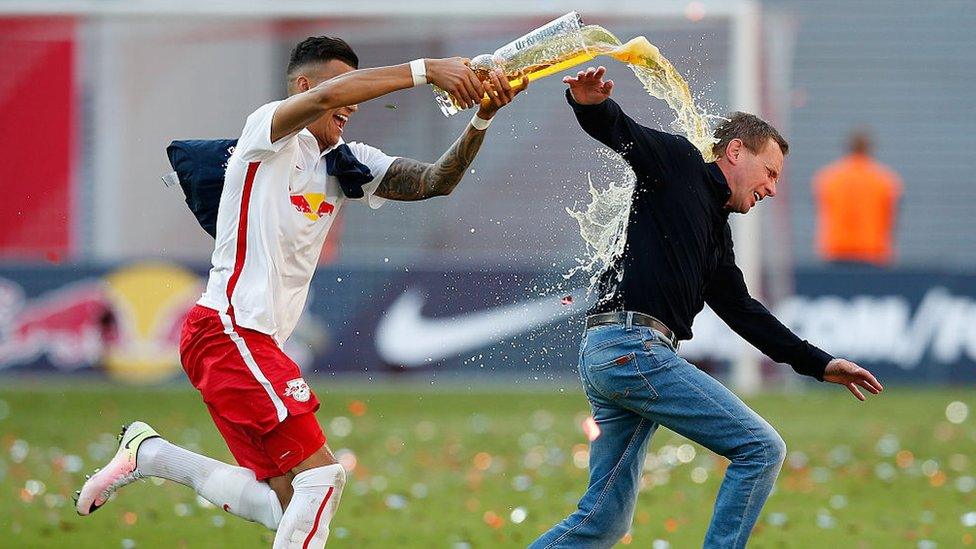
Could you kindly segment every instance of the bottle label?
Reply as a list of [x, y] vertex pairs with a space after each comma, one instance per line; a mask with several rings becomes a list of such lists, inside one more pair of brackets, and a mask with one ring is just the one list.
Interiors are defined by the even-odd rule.
[[581, 18], [577, 12], [571, 12], [509, 43], [495, 51], [495, 55], [500, 56], [505, 59], [511, 59], [515, 54], [544, 40], [557, 36], [564, 35], [579, 31], [582, 27], [582, 22]]

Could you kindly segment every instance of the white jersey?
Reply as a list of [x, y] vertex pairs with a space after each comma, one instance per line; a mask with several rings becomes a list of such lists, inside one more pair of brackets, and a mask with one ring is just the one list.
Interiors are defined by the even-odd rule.
[[[274, 142], [270, 141], [273, 115], [281, 100], [263, 105], [249, 116], [235, 150], [228, 161], [218, 213], [215, 248], [207, 288], [198, 304], [228, 314], [238, 325], [270, 335], [282, 346], [292, 332], [304, 308], [309, 287], [327, 234], [345, 199], [336, 177], [327, 174], [325, 152], [320, 152], [316, 139], [306, 128]], [[367, 144], [352, 142], [347, 144], [357, 159], [369, 168], [374, 180], [363, 187], [364, 197], [372, 208], [377, 208], [386, 200], [373, 195], [394, 158]]]

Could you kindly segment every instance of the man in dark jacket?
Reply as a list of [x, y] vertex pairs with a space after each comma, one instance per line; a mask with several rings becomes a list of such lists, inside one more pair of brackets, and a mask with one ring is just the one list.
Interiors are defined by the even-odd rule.
[[704, 542], [705, 547], [744, 548], [784, 460], [787, 448], [777, 431], [724, 386], [676, 354], [678, 341], [691, 338], [691, 322], [706, 302], [736, 332], [774, 360], [790, 364], [798, 373], [845, 386], [860, 400], [865, 400], [861, 388], [877, 395], [883, 387], [871, 373], [849, 361], [833, 357], [795, 335], [749, 294], [741, 272], [735, 263], [728, 217], [731, 212], [746, 213], [764, 198], [773, 196], [789, 145], [773, 127], [752, 114], [735, 113], [715, 131], [714, 162], [708, 163], [686, 138], [643, 127], [624, 114], [610, 96], [614, 82], [603, 80], [603, 66], [566, 77], [567, 98], [585, 132], [621, 155], [637, 174], [624, 253], [599, 281], [600, 298], [589, 312], [581, 348], [579, 371], [600, 434], [590, 445], [590, 485], [572, 514], [533, 543], [532, 548], [611, 547], [630, 529], [648, 442], [655, 429], [662, 425], [730, 459]]

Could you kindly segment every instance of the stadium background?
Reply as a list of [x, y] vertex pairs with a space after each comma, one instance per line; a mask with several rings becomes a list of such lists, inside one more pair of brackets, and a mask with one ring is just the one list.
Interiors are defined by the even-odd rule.
[[[791, 152], [779, 197], [761, 207], [758, 266], [765, 301], [804, 337], [869, 366], [897, 390], [889, 401], [919, 430], [961, 429], [945, 440], [934, 472], [883, 407], [856, 421], [840, 413], [838, 423], [868, 421], [868, 473], [851, 481], [855, 491], [885, 480], [876, 467], [889, 462], [907, 477], [914, 467], [928, 490], [940, 471], [950, 475], [945, 513], [920, 505], [898, 543], [971, 543], [976, 519], [971, 472], [954, 457], [972, 452], [975, 430], [956, 404], [973, 405], [970, 392], [946, 393], [944, 387], [976, 380], [976, 258], [970, 243], [976, 194], [969, 177], [976, 107], [971, 68], [976, 56], [976, 4], [964, 1], [871, 1], [655, 2], [642, 17], [626, 2], [549, 3], [526, 10], [511, 1], [484, 8], [464, 1], [445, 7], [430, 3], [358, 2], [339, 18], [343, 5], [300, 2], [185, 3], [3, 0], [0, 4], [0, 151], [0, 487], [2, 531], [21, 536], [32, 521], [69, 537], [63, 502], [43, 499], [64, 492], [80, 472], [50, 466], [52, 448], [85, 447], [84, 441], [31, 440], [37, 425], [56, 425], [65, 403], [131, 390], [141, 396], [121, 410], [98, 403], [90, 422], [78, 421], [75, 431], [88, 441], [105, 432], [104, 423], [139, 412], [138, 402], [162, 414], [170, 391], [192, 398], [178, 365], [174, 343], [185, 307], [198, 295], [212, 244], [186, 209], [178, 190], [163, 187], [166, 145], [171, 139], [233, 137], [255, 106], [284, 95], [283, 67], [292, 44], [310, 34], [336, 34], [349, 40], [365, 67], [417, 58], [485, 53], [571, 8], [624, 39], [643, 33], [677, 66], [708, 113], [721, 114], [734, 105], [737, 40], [730, 21], [743, 13], [755, 14], [759, 55], [746, 63], [755, 72], [756, 106], [788, 136]], [[394, 386], [404, 401], [432, 384], [446, 409], [472, 400], [472, 387], [491, 387], [486, 402], [505, 402], [513, 389], [529, 391], [552, 412], [564, 429], [564, 450], [583, 439], [574, 421], [584, 405], [573, 380], [585, 279], [564, 277], [584, 252], [575, 223], [564, 210], [585, 203], [588, 174], [598, 184], [621, 177], [620, 168], [575, 126], [557, 78], [548, 78], [500, 113], [470, 173], [452, 197], [418, 204], [388, 204], [378, 211], [351, 205], [330, 237], [305, 318], [289, 349], [321, 386], [351, 403], [381, 401]], [[869, 125], [877, 138], [877, 158], [899, 171], [905, 185], [897, 231], [897, 259], [889, 270], [822, 265], [813, 253], [814, 211], [810, 182], [814, 172], [841, 154], [845, 134], [857, 125]], [[442, 118], [426, 89], [410, 89], [362, 106], [345, 134], [394, 154], [432, 161], [453, 141], [468, 117]], [[402, 336], [380, 337], [395, 305], [411, 319], [451, 320], [501, 307], [537, 319], [522, 331], [504, 332], [495, 320], [493, 337], [457, 350], [411, 352]], [[807, 404], [827, 397], [784, 367], [765, 363], [758, 407], [783, 412], [801, 433], [816, 419]], [[731, 384], [742, 344], [706, 311], [683, 352]], [[608, 61], [617, 100], [645, 124], [667, 127], [672, 118], [661, 102], [649, 99], [626, 68]], [[635, 526], [635, 539], [681, 542], [665, 523], [652, 532]], [[508, 511], [498, 511], [509, 523], [496, 528], [479, 507], [474, 523], [496, 533], [515, 526]], [[214, 453], [224, 452], [208, 423], [194, 425]], [[54, 477], [38, 495], [32, 459]], [[458, 437], [479, 436], [475, 420], [458, 424]], [[889, 513], [890, 502], [878, 500], [866, 512]], [[808, 547], [802, 536], [782, 536], [789, 546]], [[902, 447], [889, 454], [888, 436], [902, 436]], [[91, 449], [77, 452], [87, 468], [95, 464]], [[815, 535], [831, 533], [814, 513]], [[898, 451], [919, 453], [905, 468]], [[787, 437], [800, 454], [818, 454]], [[42, 536], [11, 545], [47, 544]], [[18, 403], [48, 411], [34, 417]], [[21, 443], [35, 445], [20, 461]], [[76, 536], [76, 546], [101, 546]], [[141, 545], [165, 546], [149, 536]]]

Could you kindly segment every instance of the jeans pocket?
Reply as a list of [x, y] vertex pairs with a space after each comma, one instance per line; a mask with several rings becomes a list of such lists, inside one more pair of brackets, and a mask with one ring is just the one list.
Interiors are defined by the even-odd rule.
[[590, 366], [590, 371], [597, 372], [611, 368], [625, 365], [636, 358], [635, 353], [631, 352], [630, 353], [624, 354], [608, 362], [603, 363]]
[[603, 396], [626, 408], [639, 412], [645, 410], [650, 403], [658, 398], [658, 394], [642, 371], [639, 361], [642, 360], [642, 353], [631, 352], [622, 355], [611, 361], [588, 366], [590, 382]]

